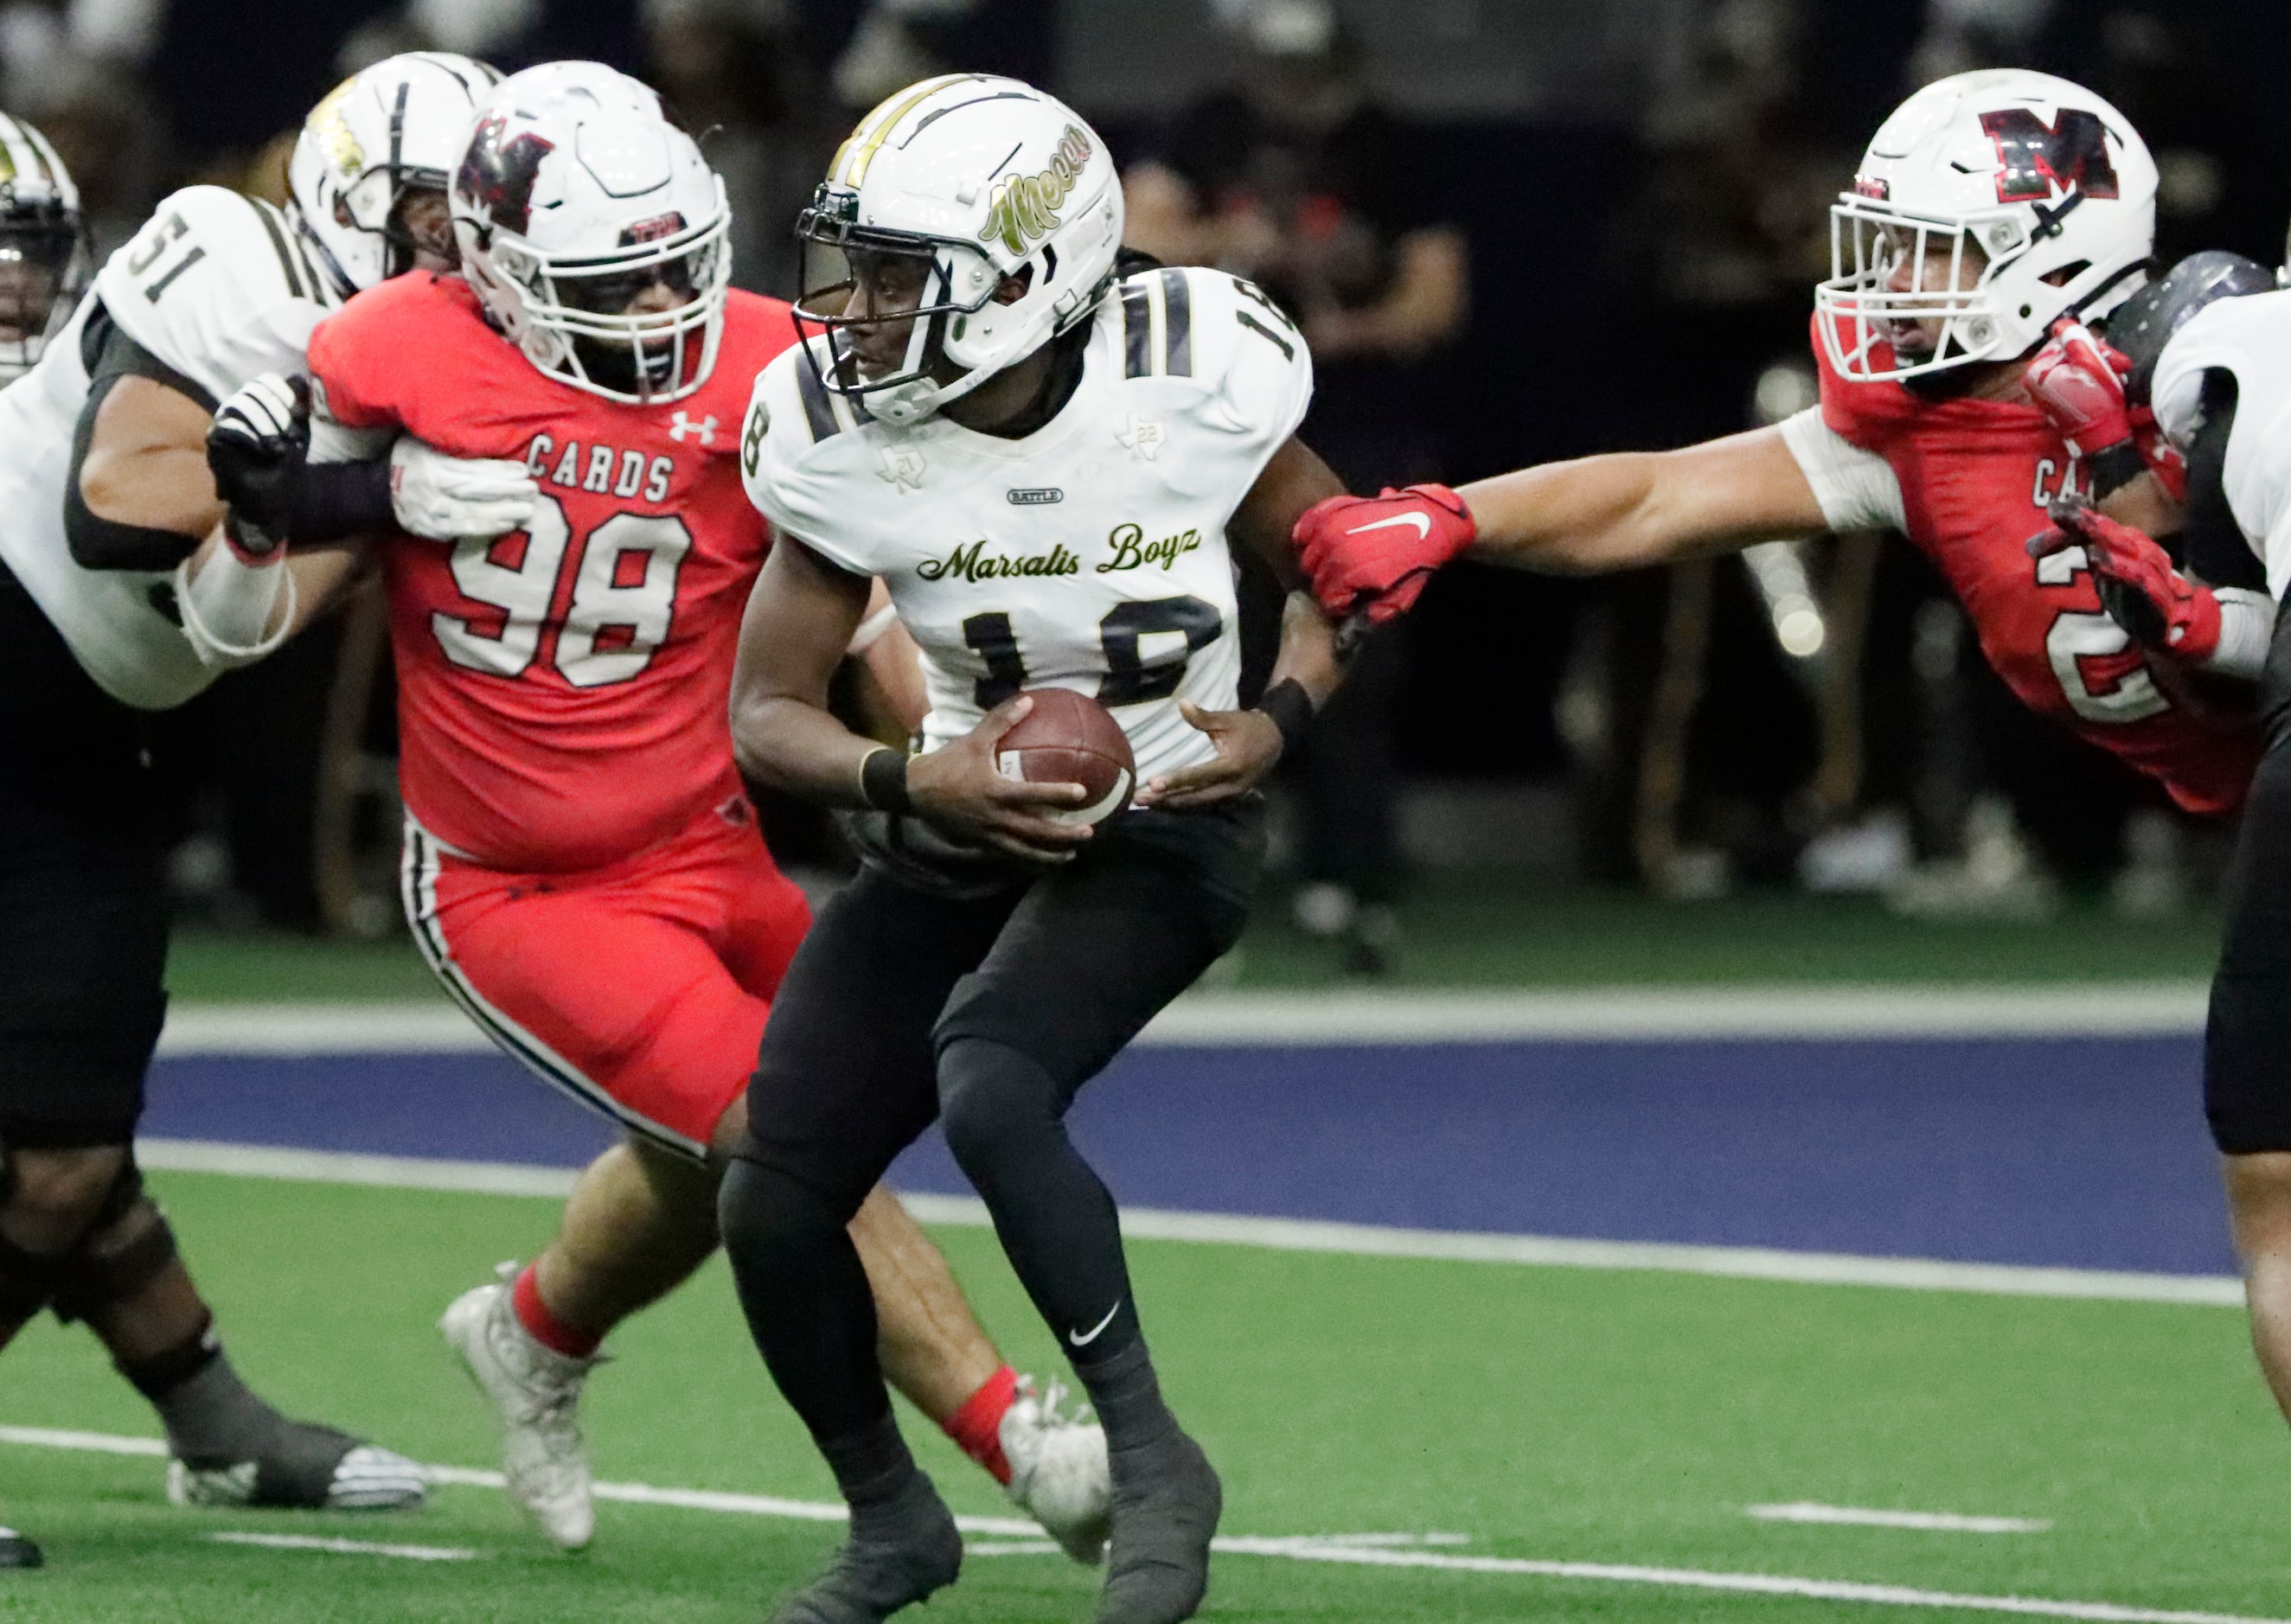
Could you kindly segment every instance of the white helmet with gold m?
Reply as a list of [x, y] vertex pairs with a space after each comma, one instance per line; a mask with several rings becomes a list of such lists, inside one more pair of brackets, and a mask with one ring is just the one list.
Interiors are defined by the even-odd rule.
[[[1074, 112], [1045, 92], [1014, 78], [965, 74], [929, 79], [897, 93], [867, 115], [843, 145], [797, 228], [804, 247], [804, 294], [796, 310], [800, 326], [824, 329], [827, 343], [806, 346], [825, 384], [896, 427], [920, 421], [1083, 320], [1111, 285], [1125, 218], [1120, 181], [1104, 141]], [[879, 366], [861, 355], [860, 332], [908, 324], [900, 358]]]
[[[448, 249], [451, 237], [441, 214], [444, 193], [467, 139], [477, 102], [501, 76], [494, 68], [464, 56], [432, 51], [396, 54], [365, 68], [329, 93], [309, 114], [289, 161], [290, 214], [342, 299], [413, 268], [416, 245]], [[408, 194], [432, 191], [438, 198], [438, 241], [418, 245], [405, 216]]]

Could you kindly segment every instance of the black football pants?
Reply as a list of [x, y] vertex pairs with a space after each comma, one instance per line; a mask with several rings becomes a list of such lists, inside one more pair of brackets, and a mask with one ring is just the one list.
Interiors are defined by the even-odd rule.
[[0, 1143], [31, 1149], [124, 1145], [131, 1140], [142, 1105], [144, 1073], [162, 1026], [167, 921], [151, 776], [144, 751], [147, 719], [101, 691], [11, 572], [0, 567]]
[[2291, 611], [2279, 606], [2272, 641], [2262, 682], [2262, 713], [2266, 742], [2245, 811], [2226, 889], [2227, 920], [2221, 961], [2213, 983], [2206, 1041], [2205, 1104], [2215, 1142], [2228, 1155], [2291, 1151]]
[[888, 1416], [869, 1284], [845, 1226], [897, 1154], [938, 1118], [954, 1156], [987, 1205], [1007, 1253], [1038, 1309], [1079, 1364], [1097, 1365], [1140, 1341], [1113, 1198], [1069, 1140], [1062, 1121], [1078, 1089], [1239, 937], [1262, 849], [1261, 808], [1253, 802], [1234, 811], [1128, 814], [1108, 824], [1075, 862], [985, 895], [943, 895], [872, 864], [821, 911], [776, 998], [748, 1095], [750, 1138], [727, 1177], [720, 1202], [724, 1240], [751, 1328], [777, 1383], [820, 1442], [848, 1437]]

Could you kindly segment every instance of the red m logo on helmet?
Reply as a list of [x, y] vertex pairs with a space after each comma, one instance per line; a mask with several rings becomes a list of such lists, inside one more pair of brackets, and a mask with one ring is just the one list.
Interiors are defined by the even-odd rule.
[[2080, 190], [2091, 197], [2114, 198], [2119, 196], [2118, 178], [2108, 154], [2103, 124], [2096, 114], [2086, 109], [2061, 109], [2054, 125], [2046, 125], [2028, 108], [2017, 107], [1981, 115], [1982, 126], [1996, 143], [2000, 163], [1997, 188], [1999, 202], [2045, 201], [2056, 187], [2062, 191]]

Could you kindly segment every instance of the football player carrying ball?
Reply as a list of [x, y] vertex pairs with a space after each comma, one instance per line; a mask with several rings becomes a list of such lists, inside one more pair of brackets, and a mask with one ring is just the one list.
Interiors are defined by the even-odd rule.
[[[1263, 851], [1262, 778], [1336, 683], [1332, 629], [1302, 596], [1293, 600], [1272, 684], [1258, 708], [1236, 709], [1240, 663], [1229, 536], [1293, 575], [1290, 527], [1338, 482], [1294, 436], [1311, 397], [1311, 359], [1292, 323], [1255, 287], [1216, 270], [1121, 268], [1121, 191], [1101, 138], [1066, 107], [1016, 80], [958, 75], [912, 86], [871, 113], [845, 144], [800, 226], [815, 276], [797, 318], [817, 331], [760, 378], [743, 438], [748, 492], [781, 535], [748, 607], [734, 698], [734, 740], [749, 776], [861, 816], [862, 873], [823, 911], [787, 972], [749, 1092], [749, 1126], [720, 1203], [726, 1243], [760, 1349], [831, 1465], [852, 1510], [852, 1534], [834, 1566], [778, 1615], [788, 1624], [871, 1624], [954, 1580], [962, 1551], [952, 1516], [899, 1438], [876, 1362], [873, 1311], [845, 1226], [892, 1159], [935, 1120], [989, 1208], [1011, 1262], [1096, 1405], [1111, 1454], [1114, 1500], [1104, 1624], [1171, 1624], [1198, 1607], [1221, 1501], [1217, 1474], [1162, 1402], [1129, 1284], [1113, 1202], [1063, 1127], [1075, 1093], [1239, 936]], [[1135, 757], [1139, 804], [1093, 824], [1057, 815], [1089, 809], [1098, 791], [1004, 773], [998, 745], [1046, 687], [1079, 690], [1112, 713]], [[917, 755], [855, 736], [826, 709], [827, 683], [880, 576], [921, 651], [931, 706]]]

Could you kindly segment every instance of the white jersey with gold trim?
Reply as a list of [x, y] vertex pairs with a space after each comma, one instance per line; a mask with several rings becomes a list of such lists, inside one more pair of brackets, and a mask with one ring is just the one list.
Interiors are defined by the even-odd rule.
[[173, 194], [100, 271], [93, 292], [28, 373], [0, 391], [0, 557], [60, 631], [90, 676], [115, 698], [142, 710], [171, 709], [198, 694], [221, 673], [199, 661], [173, 615], [172, 572], [84, 569], [72, 557], [64, 527], [64, 501], [76, 425], [91, 388], [82, 338], [98, 301], [119, 328], [214, 404], [264, 372], [300, 373], [309, 332], [333, 302], [277, 209], [220, 188], [200, 185]]
[[1102, 301], [1087, 342], [1083, 377], [1073, 398], [1044, 429], [1016, 441], [980, 434], [938, 416], [901, 430], [868, 417], [824, 385], [800, 347], [782, 353], [758, 379], [743, 440], [748, 495], [776, 527], [846, 570], [884, 578], [900, 617], [920, 647], [930, 702], [922, 748], [936, 749], [971, 730], [986, 710], [1024, 687], [1066, 687], [1098, 698], [1126, 730], [1141, 778], [1214, 758], [1209, 738], [1183, 720], [1178, 701], [1221, 711], [1236, 705], [1240, 659], [1234, 573], [1226, 527], [1270, 458], [1302, 422], [1312, 393], [1311, 356], [1291, 321], [1253, 285], [1217, 270], [1167, 269], [1129, 277]]

